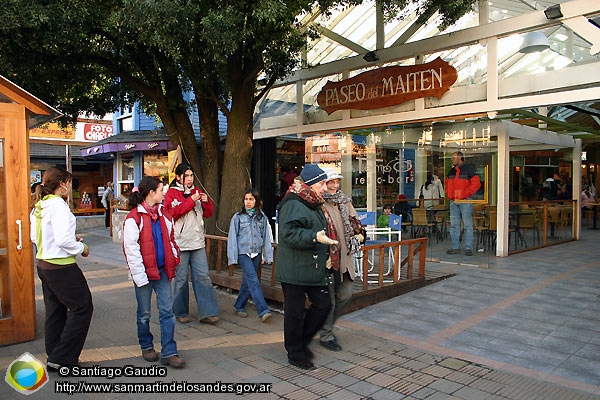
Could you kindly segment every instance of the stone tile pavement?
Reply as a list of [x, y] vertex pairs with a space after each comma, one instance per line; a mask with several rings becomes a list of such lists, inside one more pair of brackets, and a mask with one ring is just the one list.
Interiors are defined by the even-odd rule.
[[[249, 390], [258, 382], [269, 388], [269, 393], [246, 393], [242, 397], [252, 399], [474, 399], [600, 399], [600, 259], [599, 232], [586, 230], [581, 241], [491, 261], [487, 269], [429, 262], [426, 268], [449, 269], [456, 273], [455, 277], [343, 316], [337, 326], [337, 336], [345, 350], [333, 353], [313, 343], [317, 370], [306, 372], [288, 365], [283, 345], [283, 319], [280, 313], [263, 325], [251, 308], [247, 319], [238, 318], [232, 311], [235, 295], [219, 290], [221, 320], [216, 327], [193, 322], [176, 325], [176, 338], [180, 352], [189, 365], [183, 370], [166, 369], [167, 377], [61, 377], [51, 373], [49, 383], [30, 398], [65, 399], [68, 394], [56, 393], [57, 388], [67, 389], [67, 383], [81, 388], [88, 383], [113, 384], [111, 390], [134, 389], [133, 383], [143, 383], [151, 389], [178, 383], [192, 389], [209, 389], [208, 385], [233, 384], [232, 389]], [[79, 259], [92, 291], [95, 309], [91, 327], [81, 359], [83, 367], [159, 366], [142, 360], [136, 336], [135, 311], [136, 303], [119, 244], [111, 241], [104, 227], [81, 231], [91, 248], [90, 258]], [[35, 341], [0, 347], [0, 374], [4, 376], [9, 365], [26, 351], [45, 362], [43, 331], [44, 308], [38, 280], [37, 291], [38, 334]], [[190, 399], [194, 398], [237, 399], [239, 394], [94, 393], [79, 393], [72, 398], [93, 399]], [[0, 399], [15, 399], [22, 396], [3, 382]], [[154, 309], [152, 319], [156, 348], [160, 347], [157, 313]]]

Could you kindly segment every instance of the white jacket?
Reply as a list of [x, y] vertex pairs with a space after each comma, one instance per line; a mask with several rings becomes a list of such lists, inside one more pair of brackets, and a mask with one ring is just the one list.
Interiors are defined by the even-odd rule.
[[48, 195], [36, 203], [34, 211], [30, 215], [31, 230], [30, 235], [32, 241], [37, 247], [38, 250], [35, 258], [44, 260], [54, 264], [59, 264], [63, 265], [75, 262], [75, 256], [84, 252], [88, 248], [85, 244], [76, 240], [75, 232], [76, 230], [76, 219], [67, 204], [61, 197], [54, 195]]

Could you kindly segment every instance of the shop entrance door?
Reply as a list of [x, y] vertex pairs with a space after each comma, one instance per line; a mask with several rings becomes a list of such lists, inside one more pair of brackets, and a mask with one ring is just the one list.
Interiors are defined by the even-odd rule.
[[36, 320], [34, 274], [32, 246], [29, 236], [29, 205], [30, 201], [28, 136], [27, 131], [27, 112], [24, 105], [0, 102], [0, 346], [35, 339]]

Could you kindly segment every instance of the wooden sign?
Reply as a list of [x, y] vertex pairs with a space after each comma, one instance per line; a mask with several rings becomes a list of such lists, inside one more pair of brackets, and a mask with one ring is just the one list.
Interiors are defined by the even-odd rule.
[[381, 108], [397, 105], [413, 99], [428, 97], [434, 97], [441, 98], [457, 80], [457, 70], [439, 57], [430, 63], [411, 66], [391, 66], [364, 72], [354, 77], [338, 82], [328, 81], [317, 96], [317, 101], [321, 108], [329, 114], [335, 111], [343, 109], [358, 109], [365, 110]]

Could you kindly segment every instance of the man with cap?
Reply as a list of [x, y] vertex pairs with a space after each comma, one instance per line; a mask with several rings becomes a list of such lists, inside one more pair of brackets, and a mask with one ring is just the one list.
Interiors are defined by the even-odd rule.
[[349, 220], [353, 217], [358, 218], [357, 213], [353, 206], [349, 197], [340, 190], [342, 176], [334, 168], [324, 169], [327, 175], [326, 184], [327, 189], [323, 196], [325, 202], [323, 206], [326, 218], [335, 231], [328, 233], [330, 237], [339, 241], [338, 245], [330, 247], [330, 257], [327, 264], [331, 278], [328, 287], [332, 303], [332, 308], [319, 332], [320, 338], [319, 344], [329, 350], [338, 351], [343, 350], [333, 333], [333, 327], [335, 322], [344, 312], [346, 306], [352, 297], [355, 272], [353, 265], [353, 254], [360, 250], [360, 242], [365, 239], [356, 236]]
[[[289, 363], [302, 369], [309, 370], [316, 368], [311, 361], [313, 353], [308, 349], [308, 345], [327, 317], [331, 308], [331, 301], [328, 289], [330, 276], [326, 266], [329, 255], [329, 246], [339, 244], [325, 233], [330, 231], [322, 207], [327, 175], [324, 171], [315, 164], [306, 164], [279, 205], [279, 237], [276, 261], [277, 268], [275, 278], [281, 283], [284, 296], [284, 343], [288, 356]], [[306, 295], [311, 303], [309, 309], [305, 311]]]

